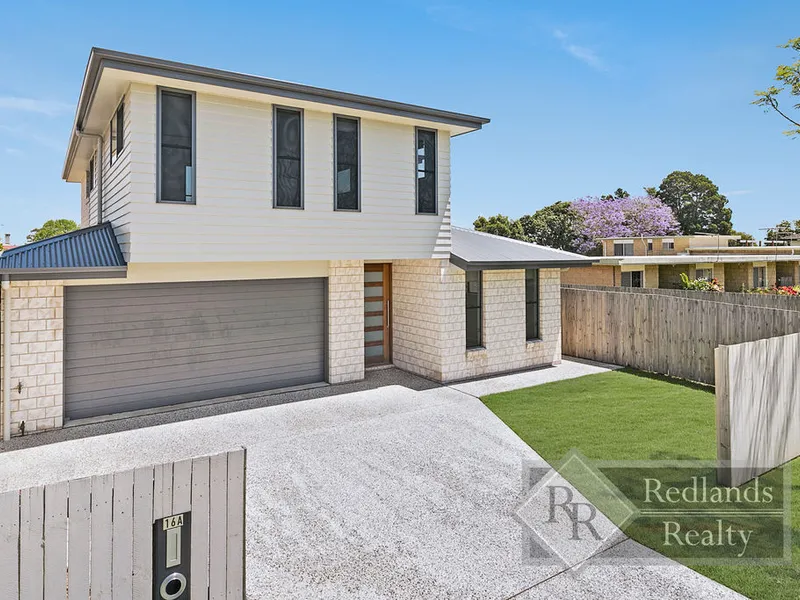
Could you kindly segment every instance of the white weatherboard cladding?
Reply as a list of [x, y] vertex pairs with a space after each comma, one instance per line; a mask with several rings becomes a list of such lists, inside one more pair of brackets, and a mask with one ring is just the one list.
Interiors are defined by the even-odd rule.
[[130, 244], [123, 247], [128, 262], [212, 262], [421, 258], [448, 258], [450, 247], [450, 134], [442, 129], [438, 136], [438, 215], [415, 215], [415, 127], [378, 120], [361, 118], [361, 212], [338, 212], [333, 210], [333, 113], [304, 110], [304, 210], [274, 209], [272, 198], [272, 105], [200, 93], [196, 95], [196, 149], [197, 205], [160, 204], [155, 201], [156, 189], [157, 87], [133, 84], [130, 90], [129, 166], [130, 194]]
[[82, 182], [81, 190], [82, 196], [81, 227], [95, 226], [98, 222], [98, 203], [101, 175], [103, 191], [102, 204], [103, 220], [113, 224], [123, 254], [127, 256], [129, 252], [131, 224], [131, 205], [129, 195], [131, 188], [131, 122], [131, 92], [125, 94], [123, 110], [124, 121], [123, 138], [123, 152], [115, 158], [114, 165], [110, 164], [110, 121], [104, 132], [102, 145], [97, 141], [94, 146], [96, 150], [95, 159], [95, 171], [96, 185], [87, 198], [86, 191], [86, 181]]

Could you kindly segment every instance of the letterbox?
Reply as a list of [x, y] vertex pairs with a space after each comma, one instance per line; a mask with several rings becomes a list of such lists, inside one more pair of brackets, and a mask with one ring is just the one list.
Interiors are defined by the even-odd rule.
[[190, 592], [191, 512], [186, 512], [155, 520], [153, 527], [153, 570], [154, 600], [190, 600]]

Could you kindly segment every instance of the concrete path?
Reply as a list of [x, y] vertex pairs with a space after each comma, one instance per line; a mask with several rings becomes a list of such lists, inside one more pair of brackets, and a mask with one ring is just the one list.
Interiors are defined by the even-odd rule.
[[[0, 454], [0, 491], [223, 451], [239, 444], [248, 448], [247, 495], [247, 586], [249, 598], [572, 598], [736, 598], [741, 596], [665, 558], [659, 566], [612, 567], [588, 564], [575, 576], [556, 565], [528, 564], [523, 560], [521, 526], [512, 516], [521, 494], [521, 461], [539, 457], [476, 398], [448, 387], [419, 392], [396, 385], [379, 389], [240, 412], [69, 441]], [[651, 552], [628, 540], [635, 551]], [[561, 370], [574, 376], [576, 366]], [[550, 378], [556, 373], [541, 371], [540, 376]]]
[[559, 366], [539, 369], [506, 375], [496, 376], [463, 383], [450, 385], [451, 388], [476, 397], [481, 397], [491, 394], [510, 391], [561, 380], [620, 369], [619, 366], [577, 359], [563, 360]]

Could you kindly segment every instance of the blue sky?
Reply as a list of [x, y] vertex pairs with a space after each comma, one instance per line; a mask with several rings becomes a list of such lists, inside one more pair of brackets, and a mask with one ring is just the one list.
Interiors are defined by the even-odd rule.
[[468, 226], [479, 214], [526, 214], [555, 201], [607, 193], [620, 186], [635, 194], [676, 169], [705, 173], [729, 196], [736, 228], [754, 233], [784, 218], [800, 218], [797, 175], [800, 170], [800, 141], [783, 136], [784, 123], [750, 104], [754, 90], [769, 86], [776, 66], [792, 57], [775, 46], [800, 34], [800, 3], [787, 1], [597, 2], [474, 2], [409, 0], [356, 2], [203, 2], [51, 3], [32, 0], [5, 11], [0, 27], [0, 225], [19, 244], [30, 229], [50, 218], [79, 218], [79, 188], [61, 181], [60, 174], [81, 80], [90, 48], [96, 46], [278, 78], [491, 117], [492, 121], [484, 130], [454, 139], [452, 201], [454, 223]]

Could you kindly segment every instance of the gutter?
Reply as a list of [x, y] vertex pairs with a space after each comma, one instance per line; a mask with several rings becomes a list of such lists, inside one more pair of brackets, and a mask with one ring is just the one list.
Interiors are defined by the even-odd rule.
[[15, 281], [24, 281], [58, 279], [88, 279], [111, 278], [125, 278], [127, 273], [127, 266], [113, 266], [109, 267], [69, 267], [35, 268], [18, 268], [0, 269], [0, 275]]
[[2, 375], [3, 383], [3, 437], [4, 441], [8, 441], [11, 436], [11, 410], [10, 406], [11, 396], [11, 340], [10, 329], [11, 322], [10, 281], [8, 275], [4, 275], [2, 281], [3, 325], [2, 324], [3, 342], [3, 371]]
[[98, 159], [97, 164], [98, 171], [97, 176], [98, 180], [97, 185], [97, 223], [98, 225], [102, 223], [103, 215], [103, 138], [102, 134], [87, 133], [75, 127], [75, 134], [78, 139], [83, 137], [92, 138], [99, 141], [99, 150], [97, 154]]
[[451, 253], [449, 262], [465, 271], [492, 270], [518, 270], [523, 269], [587, 267], [597, 263], [597, 261], [591, 260], [571, 260], [567, 259], [561, 260], [533, 260], [511, 261], [506, 260], [494, 261], [468, 261], [458, 256]]

